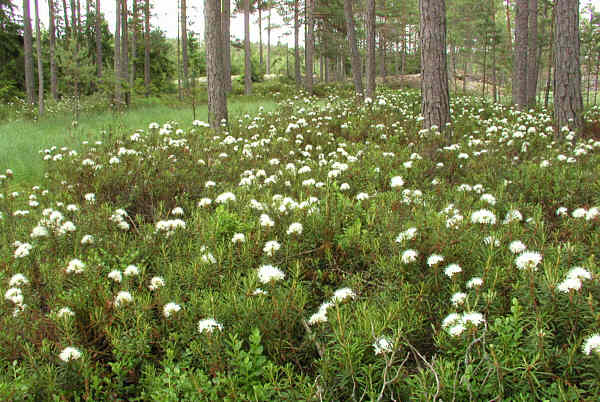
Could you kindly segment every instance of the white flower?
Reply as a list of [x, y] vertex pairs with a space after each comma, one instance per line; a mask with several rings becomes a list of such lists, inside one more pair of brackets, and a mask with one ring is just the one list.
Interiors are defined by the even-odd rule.
[[213, 254], [209, 252], [207, 253], [206, 253], [201, 256], [201, 261], [206, 264], [214, 264], [216, 263], [216, 259], [213, 255]]
[[391, 340], [389, 338], [385, 337], [380, 337], [373, 343], [373, 347], [376, 355], [382, 354], [389, 353], [393, 350], [393, 344]]
[[461, 321], [461, 316], [457, 313], [451, 313], [443, 320], [442, 325], [443, 328], [446, 328], [455, 323]]
[[232, 238], [232, 243], [244, 243], [246, 239], [245, 240], [245, 235], [242, 233], [235, 233]]
[[163, 278], [158, 276], [154, 276], [156, 277], [151, 278], [150, 285], [148, 286], [151, 291], [153, 291], [161, 287], [165, 286], [165, 283]]
[[30, 236], [32, 238], [47, 237], [49, 234], [48, 229], [44, 226], [39, 225], [35, 227], [34, 228]]
[[451, 278], [456, 274], [462, 272], [462, 268], [457, 264], [449, 264], [445, 269], [445, 275], [446, 275]]
[[440, 255], [434, 254], [433, 254], [428, 257], [427, 262], [428, 266], [432, 267], [437, 265], [443, 261], [444, 261], [444, 257]]
[[276, 224], [275, 223], [267, 214], [261, 214], [259, 221], [261, 226], [266, 227], [272, 227]]
[[404, 185], [404, 181], [402, 177], [400, 176], [395, 176], [391, 178], [391, 182], [390, 184], [391, 188], [401, 187]]
[[91, 235], [87, 234], [83, 236], [81, 242], [82, 245], [89, 245], [94, 243], [94, 237]]
[[556, 215], [559, 216], [566, 216], [568, 212], [567, 208], [565, 207], [559, 207], [556, 211]]
[[457, 292], [453, 294], [451, 298], [452, 304], [455, 306], [462, 305], [464, 302], [467, 296], [466, 293], [461, 292]]
[[417, 228], [413, 227], [411, 227], [398, 235], [395, 241], [398, 243], [403, 243], [404, 241], [411, 240], [416, 236], [417, 232]]
[[349, 190], [350, 188], [349, 184], [347, 183], [342, 183], [340, 186], [340, 190], [343, 191]]
[[180, 311], [181, 310], [181, 306], [173, 302], [168, 302], [163, 308], [163, 313], [164, 317], [168, 318], [172, 315]]
[[564, 281], [559, 284], [558, 283], [557, 289], [561, 292], [565, 293], [569, 293], [572, 290], [580, 290], [582, 286], [582, 282], [579, 278], [575, 277], [570, 278], [568, 276]]
[[23, 258], [29, 255], [30, 251], [33, 247], [31, 244], [27, 243], [20, 243], [14, 253], [14, 257], [17, 258]]
[[540, 253], [527, 251], [521, 254], [515, 259], [515, 263], [519, 269], [527, 269], [536, 270], [537, 265], [541, 262], [542, 256]]
[[517, 254], [524, 252], [526, 249], [526, 248], [525, 244], [518, 240], [517, 240], [510, 243], [509, 248], [512, 253]]
[[465, 331], [466, 327], [461, 323], [459, 323], [455, 325], [451, 327], [450, 327], [448, 331], [451, 336], [455, 336], [455, 337], [460, 335]]
[[22, 292], [20, 288], [12, 287], [5, 292], [5, 299], [14, 303], [15, 304], [19, 305], [23, 303], [23, 297]]
[[462, 321], [464, 324], [469, 323], [475, 326], [477, 326], [485, 321], [485, 320], [482, 314], [478, 312], [467, 312], [463, 314]]
[[71, 347], [67, 347], [63, 349], [59, 355], [59, 357], [62, 361], [67, 362], [71, 361], [72, 360], [77, 360], [81, 357], [81, 353], [77, 348]]
[[114, 303], [115, 307], [120, 307], [125, 304], [129, 303], [133, 301], [133, 298], [131, 294], [127, 291], [120, 291], [115, 298], [115, 302]]
[[320, 306], [318, 311], [309, 318], [308, 324], [310, 325], [319, 324], [317, 323], [327, 322], [327, 310], [334, 304], [331, 302], [325, 302]]
[[84, 195], [85, 200], [89, 203], [91, 204], [95, 203], [96, 199], [96, 198], [94, 193], [88, 193]]
[[220, 194], [215, 200], [216, 203], [225, 203], [229, 201], [234, 201], [236, 200], [236, 196], [231, 192], [227, 192]]
[[27, 278], [22, 274], [21, 273], [17, 273], [12, 276], [9, 282], [9, 286], [11, 287], [27, 285], [29, 282]]
[[483, 209], [476, 211], [471, 214], [471, 219], [472, 223], [488, 224], [492, 225], [496, 223], [496, 217], [493, 212], [490, 211], [486, 209]]
[[301, 223], [297, 222], [295, 222], [290, 225], [287, 231], [287, 234], [290, 235], [294, 234], [295, 235], [301, 235], [303, 230], [303, 227]]
[[468, 281], [466, 285], [468, 289], [477, 288], [481, 287], [483, 285], [483, 281], [482, 278], [478, 277], [473, 277]]
[[213, 201], [209, 198], [203, 198], [198, 202], [197, 206], [200, 207], [204, 207], [209, 206], [212, 202]]
[[503, 224], [508, 224], [515, 221], [522, 221], [523, 217], [519, 210], [511, 210], [509, 211], [508, 211], [503, 222]]
[[109, 278], [118, 283], [120, 283], [122, 280], [122, 275], [121, 271], [117, 270], [113, 270], [108, 274], [108, 278]]
[[285, 278], [285, 274], [278, 268], [272, 265], [269, 264], [260, 266], [257, 272], [260, 283], [266, 284], [272, 281], [276, 281], [281, 280]]
[[273, 254], [281, 248], [281, 247], [280, 243], [274, 240], [270, 240], [272, 241], [267, 241], [263, 249], [264, 252], [269, 256], [273, 256]]
[[587, 214], [587, 210], [583, 208], [576, 208], [572, 213], [572, 217], [575, 218], [585, 218]]
[[222, 331], [222, 325], [213, 319], [212, 318], [208, 318], [206, 319], [200, 320], [198, 324], [198, 329], [199, 333], [201, 333], [206, 332], [210, 334], [211, 333], [216, 329], [220, 331]]
[[480, 198], [480, 200], [486, 202], [491, 205], [495, 205], [496, 203], [496, 199], [493, 195], [489, 194], [483, 194]]
[[591, 352], [600, 353], [600, 334], [596, 333], [588, 337], [585, 341], [582, 347], [584, 355], [585, 354], [590, 356]]
[[71, 309], [67, 307], [63, 307], [56, 313], [57, 317], [62, 319], [74, 316], [75, 314]]
[[72, 259], [68, 264], [66, 270], [64, 271], [68, 274], [74, 273], [78, 274], [83, 272], [85, 265], [81, 260], [77, 259]]
[[572, 268], [571, 268], [567, 274], [567, 278], [576, 278], [582, 280], [588, 280], [592, 278], [592, 276], [590, 272], [584, 268], [582, 267], [577, 266]]
[[133, 265], [128, 265], [124, 271], [124, 275], [127, 276], [137, 276], [139, 273], [139, 269], [137, 266]]
[[487, 245], [496, 247], [500, 246], [500, 241], [496, 238], [493, 236], [486, 236], [488, 237], [484, 238], [484, 243]]
[[335, 291], [332, 297], [331, 296], [331, 301], [334, 303], [338, 302], [339, 303], [343, 302], [345, 299], [349, 298], [353, 299], [357, 296], [356, 295], [352, 290], [352, 289], [345, 287], [347, 288], [341, 288]]
[[356, 199], [359, 201], [365, 200], [369, 198], [369, 195], [366, 193], [362, 192], [356, 195]]
[[179, 215], [184, 215], [184, 211], [183, 208], [179, 207], [175, 207], [171, 212], [171, 214], [181, 216]]
[[416, 261], [418, 254], [419, 253], [415, 250], [411, 249], [404, 251], [402, 255], [401, 260], [403, 264], [408, 264], [413, 262]]

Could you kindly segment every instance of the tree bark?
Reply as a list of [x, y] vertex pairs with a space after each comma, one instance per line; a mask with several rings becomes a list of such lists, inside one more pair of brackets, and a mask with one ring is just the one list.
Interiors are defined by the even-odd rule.
[[490, 12], [493, 30], [491, 55], [492, 59], [492, 91], [493, 101], [496, 102], [498, 101], [498, 96], [496, 71], [497, 67], [496, 62], [496, 43], [497, 39], [496, 26], [496, 20], [495, 16], [496, 12], [496, 5], [494, 0], [490, 0]]
[[68, 13], [67, 2], [66, 0], [62, 0], [63, 6], [63, 11], [65, 27], [65, 35], [68, 37], [70, 34], [70, 27]]
[[226, 90], [223, 78], [223, 65], [224, 59], [220, 49], [223, 44], [223, 35], [221, 31], [221, 0], [204, 0], [205, 28], [205, 37], [207, 57], [208, 101], [208, 116], [211, 127], [218, 130], [223, 119], [227, 120], [227, 111]]
[[55, 12], [56, 10], [54, 0], [48, 0], [49, 14], [49, 41], [50, 63], [50, 78], [51, 94], [54, 100], [58, 100], [57, 70], [56, 67], [56, 59], [55, 55], [56, 51], [56, 26], [55, 19], [56, 21]]
[[366, 96], [373, 99], [375, 95], [375, 89], [376, 85], [375, 78], [376, 74], [375, 35], [375, 0], [366, 0], [366, 26], [367, 46], [366, 91]]
[[252, 84], [251, 75], [252, 71], [251, 64], [251, 57], [250, 34], [249, 20], [250, 8], [250, 0], [244, 0], [244, 27], [245, 35], [244, 33], [245, 63], [245, 94], [247, 95], [251, 94], [252, 88]]
[[259, 0], [257, 2], [258, 16], [259, 38], [259, 63], [261, 67], [264, 65], [263, 52], [262, 30], [262, 9], [263, 5], [261, 1]]
[[295, 78], [296, 86], [300, 88], [301, 82], [300, 54], [299, 51], [299, 31], [300, 27], [299, 20], [299, 0], [294, 0], [294, 44], [295, 66]]
[[32, 30], [30, 14], [30, 5], [29, 0], [23, 0], [23, 6], [24, 38], [24, 56], [25, 78], [26, 93], [29, 104], [33, 104], [35, 101], [34, 76], [32, 33]]
[[556, 130], [556, 135], [559, 135], [559, 129], [565, 126], [578, 131], [582, 126], [582, 117], [583, 103], [581, 91], [580, 52], [579, 23], [579, 0], [557, 0], [555, 4], [554, 60], [554, 114]]
[[437, 126], [441, 132], [446, 129], [446, 124], [450, 122], [449, 97], [446, 54], [446, 23], [445, 0], [420, 0], [421, 80], [422, 102], [423, 127], [427, 129]]
[[114, 65], [115, 87], [115, 99], [116, 103], [120, 106], [122, 100], [121, 73], [121, 0], [115, 0], [115, 11], [116, 9], [115, 17], [114, 56]]
[[508, 52], [511, 53], [513, 49], [512, 48], [513, 44], [512, 43], [512, 32], [511, 28], [510, 9], [510, 0], [506, 0], [506, 18], [508, 37], [507, 43], [508, 47]]
[[145, 0], [145, 8], [144, 12], [145, 22], [144, 54], [144, 81], [146, 97], [148, 97], [150, 93], [150, 82], [151, 78], [150, 73], [150, 0]]
[[307, 29], [306, 34], [306, 50], [305, 67], [306, 71], [305, 84], [306, 89], [311, 95], [313, 92], [313, 71], [314, 41], [314, 0], [306, 0], [306, 25]]
[[133, 91], [135, 85], [136, 73], [137, 46], [138, 40], [138, 21], [139, 19], [138, 0], [132, 0], [132, 32], [131, 55], [132, 60], [131, 65], [131, 70], [129, 79], [129, 83], [130, 87]]
[[41, 39], [40, 23], [39, 14], [39, 7], [38, 0], [34, 0], [35, 12], [36, 36], [37, 65], [38, 71], [38, 110], [39, 116], [43, 116], [44, 112], [44, 79], [42, 58]]
[[[121, 0], [122, 7], [121, 14], [121, 64], [120, 63], [121, 71], [121, 76], [122, 82], [128, 86], [129, 80], [129, 64], [128, 25], [128, 7], [127, 0]], [[126, 88], [125, 93], [125, 102], [128, 107], [130, 103], [130, 88]]]
[[270, 75], [271, 71], [271, 19], [272, 7], [269, 5], [267, 21], [267, 59], [266, 74]]
[[102, 78], [103, 61], [102, 48], [101, 23], [101, 9], [100, 5], [101, 1], [100, 0], [96, 0], [95, 13], [96, 13], [95, 28], [96, 53], [96, 61], [97, 75], [98, 79]]
[[221, 17], [221, 27], [223, 39], [222, 50], [224, 59], [223, 64], [224, 84], [227, 92], [232, 92], [231, 69], [231, 54], [230, 31], [230, 27], [231, 7], [230, 0], [223, 0], [223, 3]]
[[519, 109], [524, 109], [528, 103], [528, 84], [527, 86], [528, 70], [528, 0], [516, 0], [516, 6], [515, 29], [515, 39], [514, 50], [512, 99], [513, 103], [517, 105]]
[[350, 45], [351, 55], [351, 65], [354, 84], [356, 94], [362, 98], [364, 96], [362, 83], [361, 68], [361, 61], [357, 46], [355, 30], [354, 16], [352, 6], [352, 0], [344, 0], [344, 12], [345, 16], [348, 39]]
[[183, 75], [183, 86], [185, 90], [189, 90], [189, 63], [188, 52], [187, 17], [187, 5], [186, 0], [181, 0], [181, 39], [182, 53]]
[[538, 10], [537, 11], [538, 4], [537, 0], [529, 0], [528, 9], [528, 39], [527, 74], [527, 105], [534, 106], [536, 102], [536, 98], [538, 77], [538, 26], [537, 22]]

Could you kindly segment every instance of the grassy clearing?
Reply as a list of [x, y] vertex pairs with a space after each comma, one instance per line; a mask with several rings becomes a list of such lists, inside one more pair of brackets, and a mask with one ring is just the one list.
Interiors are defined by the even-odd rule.
[[[157, 121], [164, 122], [171, 120], [180, 122], [185, 126], [190, 126], [193, 119], [192, 107], [171, 106], [164, 101], [142, 104], [121, 113], [107, 111], [99, 113], [94, 112], [82, 113], [76, 126], [74, 127], [72, 114], [63, 113], [37, 121], [21, 120], [0, 124], [0, 167], [10, 168], [15, 171], [17, 181], [27, 186], [39, 183], [43, 175], [44, 166], [38, 152], [51, 146], [77, 148], [83, 140], [94, 141], [109, 141], [114, 137], [142, 127], [147, 127], [149, 123]], [[233, 119], [248, 113], [254, 114], [262, 105], [268, 112], [275, 108], [276, 102], [262, 99], [247, 99], [239, 97], [229, 101], [229, 111]], [[198, 119], [207, 121], [207, 105], [200, 105], [196, 111]]]

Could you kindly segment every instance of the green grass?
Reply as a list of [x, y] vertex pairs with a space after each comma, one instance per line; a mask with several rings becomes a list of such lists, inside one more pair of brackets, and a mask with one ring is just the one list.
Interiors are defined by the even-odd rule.
[[[73, 118], [71, 114], [62, 114], [37, 121], [20, 120], [0, 124], [0, 171], [11, 168], [15, 174], [16, 183], [26, 186], [38, 184], [44, 173], [43, 161], [38, 151], [52, 146], [76, 148], [85, 140], [92, 141], [107, 139], [111, 136], [122, 132], [147, 127], [150, 122], [163, 122], [174, 120], [184, 124], [191, 124], [193, 120], [192, 107], [184, 107], [163, 101], [135, 106], [123, 113], [116, 113], [109, 111], [84, 113], [80, 115], [77, 127], [72, 127]], [[261, 105], [267, 111], [273, 111], [277, 104], [273, 101], [254, 98], [234, 98], [229, 101], [229, 114], [232, 119], [247, 113], [254, 114]], [[196, 111], [196, 119], [207, 121], [207, 105], [200, 105]]]

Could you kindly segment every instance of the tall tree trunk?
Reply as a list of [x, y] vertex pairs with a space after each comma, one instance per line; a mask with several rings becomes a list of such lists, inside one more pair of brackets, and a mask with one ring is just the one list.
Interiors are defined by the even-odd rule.
[[48, 0], [49, 14], [49, 41], [50, 63], [50, 77], [51, 93], [54, 100], [58, 100], [58, 95], [57, 74], [55, 52], [56, 54], [56, 26], [55, 19], [56, 21], [55, 12], [56, 10], [54, 0]]
[[486, 90], [487, 68], [487, 58], [488, 48], [487, 43], [488, 41], [487, 32], [484, 33], [483, 52], [483, 66], [482, 87], [482, 97], [485, 98], [486, 94]]
[[449, 97], [446, 54], [446, 23], [445, 0], [420, 0], [420, 20], [421, 60], [421, 80], [423, 127], [428, 129], [435, 125], [443, 132], [446, 128], [446, 124], [450, 122]]
[[252, 81], [251, 76], [252, 72], [251, 61], [250, 31], [249, 23], [250, 7], [250, 0], [244, 0], [244, 39], [245, 71], [245, 94], [247, 95], [251, 94], [252, 86]]
[[375, 85], [376, 87], [375, 78], [376, 74], [375, 45], [375, 0], [366, 0], [366, 29], [367, 51], [366, 86], [366, 96], [373, 99], [375, 95]]
[[[544, 106], [547, 110], [549, 102], [550, 88], [553, 81], [552, 67], [553, 59], [554, 61], [553, 54], [553, 43], [550, 44], [548, 55], [548, 63], [547, 78], [545, 94], [544, 101]], [[552, 7], [551, 28], [550, 38], [554, 38], [555, 24], [555, 9]]]
[[208, 116], [211, 127], [218, 130], [223, 119], [227, 120], [227, 105], [225, 84], [223, 78], [223, 69], [224, 59], [221, 50], [223, 43], [223, 35], [221, 31], [221, 0], [204, 0], [205, 28], [205, 34], [207, 69], [208, 91]]
[[44, 75], [42, 59], [41, 37], [38, 0], [34, 0], [35, 12], [36, 34], [36, 45], [37, 57], [38, 79], [38, 108], [39, 116], [42, 116], [44, 113]]
[[266, 73], [269, 75], [271, 72], [271, 17], [272, 7], [269, 5], [267, 21], [267, 60]]
[[294, 45], [295, 67], [295, 80], [297, 88], [301, 85], [301, 71], [300, 64], [299, 41], [299, 31], [300, 27], [299, 20], [299, 0], [294, 0]]
[[97, 75], [98, 79], [102, 78], [103, 59], [102, 50], [101, 20], [101, 9], [100, 5], [101, 1], [100, 0], [96, 0], [95, 13], [96, 13], [95, 28], [96, 53], [96, 61]]
[[33, 56], [32, 31], [29, 0], [23, 0], [24, 40], [24, 56], [25, 78], [26, 93], [29, 104], [33, 104], [35, 101], [34, 76]]
[[82, 34], [82, 29], [81, 10], [81, 4], [80, 0], [77, 0], [76, 8], [77, 12], [77, 34], [80, 38]]
[[495, 16], [496, 12], [496, 5], [494, 0], [490, 0], [490, 12], [493, 32], [492, 30], [492, 47], [491, 51], [492, 63], [492, 91], [493, 101], [497, 103], [498, 99], [497, 83], [496, 70], [497, 66], [496, 65], [496, 20]]
[[187, 17], [187, 5], [186, 0], [181, 0], [181, 39], [182, 53], [183, 75], [183, 85], [186, 90], [190, 89], [189, 88], [189, 63], [188, 52]]
[[121, 76], [122, 82], [127, 85], [125, 92], [125, 102], [128, 107], [130, 103], [130, 88], [128, 87], [129, 79], [128, 80], [129, 72], [129, 62], [128, 27], [128, 7], [127, 0], [121, 0], [122, 7], [121, 14], [121, 24], [122, 22], [121, 31], [121, 68]]
[[221, 16], [221, 27], [223, 39], [222, 49], [224, 61], [223, 64], [224, 84], [227, 92], [231, 92], [232, 88], [231, 73], [231, 51], [230, 34], [231, 0], [223, 0]]
[[132, 32], [131, 55], [132, 60], [131, 65], [131, 70], [129, 80], [129, 85], [133, 92], [136, 76], [136, 64], [137, 54], [138, 32], [138, 23], [139, 17], [138, 0], [132, 0]]
[[62, 0], [63, 7], [63, 11], [65, 28], [65, 35], [68, 37], [70, 34], [70, 27], [68, 13], [67, 1], [66, 0]]
[[115, 99], [116, 103], [120, 106], [122, 102], [122, 95], [121, 72], [121, 7], [121, 0], [115, 0], [115, 31], [114, 42], [115, 40], [114, 49], [114, 64], [115, 86]]
[[258, 16], [259, 40], [259, 63], [261, 67], [264, 65], [263, 52], [262, 30], [262, 8], [263, 6], [260, 0], [257, 2]]
[[183, 100], [182, 87], [182, 79], [181, 58], [181, 26], [180, 22], [181, 16], [181, 8], [179, 7], [180, 3], [178, 3], [177, 12], [177, 69], [178, 91], [178, 98], [181, 102]]
[[528, 9], [528, 44], [527, 77], [527, 105], [531, 106], [535, 105], [536, 101], [538, 74], [538, 26], [537, 22], [538, 12], [537, 8], [538, 4], [537, 0], [529, 0]]
[[583, 103], [581, 91], [580, 50], [579, 25], [579, 0], [557, 0], [555, 4], [554, 60], [554, 114], [556, 130], [556, 134], [559, 135], [559, 129], [565, 126], [577, 130], [582, 127], [582, 117]]
[[513, 73], [512, 99], [514, 104], [518, 105], [519, 109], [524, 109], [528, 103], [528, 87], [527, 83], [528, 73], [528, 8], [528, 0], [516, 0], [515, 35]]
[[313, 92], [313, 71], [314, 41], [314, 0], [306, 0], [306, 45], [305, 43], [306, 48], [305, 67], [306, 71], [305, 84], [306, 89], [311, 95]]
[[144, 49], [145, 53], [144, 58], [144, 81], [146, 97], [148, 97], [150, 93], [150, 82], [151, 78], [150, 73], [150, 0], [145, 0], [145, 8], [144, 12], [145, 22], [145, 32]]
[[352, 0], [344, 0], [344, 12], [345, 16], [348, 39], [350, 45], [351, 55], [351, 65], [354, 84], [356, 94], [362, 98], [364, 96], [363, 89], [361, 71], [361, 62], [356, 40], [354, 17], [352, 6]]
[[510, 0], [506, 0], [506, 9], [505, 7], [506, 13], [506, 20], [508, 36], [507, 44], [508, 46], [508, 51], [510, 54], [513, 50], [512, 45], [512, 32], [511, 28], [510, 7]]

